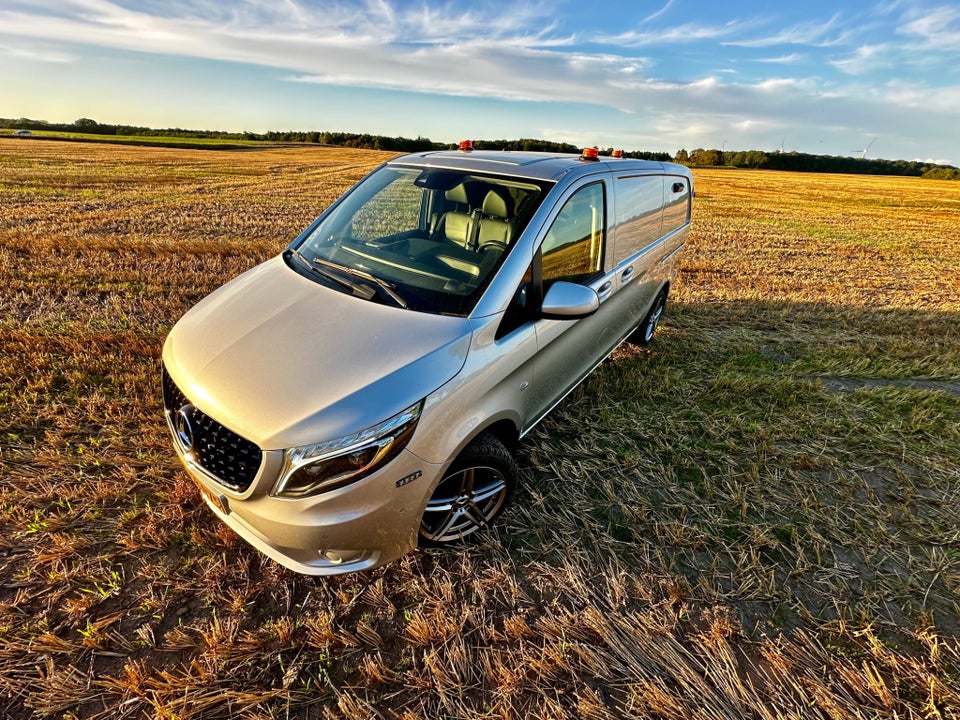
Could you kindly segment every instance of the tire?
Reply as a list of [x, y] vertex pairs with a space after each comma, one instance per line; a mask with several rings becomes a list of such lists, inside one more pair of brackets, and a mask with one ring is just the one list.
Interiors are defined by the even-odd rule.
[[491, 434], [483, 434], [470, 443], [456, 459], [435, 489], [424, 511], [419, 530], [420, 545], [430, 546], [449, 546], [470, 537], [493, 522], [507, 506], [516, 484], [517, 468], [515, 460], [500, 440]]
[[663, 315], [666, 306], [667, 296], [667, 288], [665, 287], [660, 290], [647, 314], [643, 320], [628, 338], [630, 343], [644, 347], [649, 346], [652, 341]]

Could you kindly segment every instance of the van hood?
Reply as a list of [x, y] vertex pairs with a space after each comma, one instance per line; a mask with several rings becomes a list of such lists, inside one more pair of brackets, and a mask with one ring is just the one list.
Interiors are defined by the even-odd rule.
[[283, 449], [339, 437], [381, 422], [428, 395], [456, 375], [463, 366], [470, 343], [470, 324], [467, 319], [423, 313], [375, 303], [325, 287], [293, 271], [279, 256], [251, 270], [218, 289], [185, 314], [168, 335], [162, 357], [172, 379], [197, 408], [265, 450]]

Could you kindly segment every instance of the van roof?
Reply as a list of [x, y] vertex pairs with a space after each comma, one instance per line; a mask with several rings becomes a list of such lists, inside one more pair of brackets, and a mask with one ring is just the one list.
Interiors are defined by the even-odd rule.
[[543, 180], [556, 181], [568, 174], [589, 174], [600, 171], [652, 173], [669, 172], [686, 175], [688, 171], [681, 166], [653, 161], [618, 158], [603, 158], [597, 161], [583, 160], [579, 155], [554, 153], [507, 151], [483, 151], [470, 152], [452, 151], [439, 151], [410, 154], [393, 159], [390, 164], [448, 168]]

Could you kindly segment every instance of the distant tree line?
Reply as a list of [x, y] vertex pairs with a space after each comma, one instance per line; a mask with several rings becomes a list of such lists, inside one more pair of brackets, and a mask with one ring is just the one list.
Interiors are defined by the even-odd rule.
[[[403, 152], [417, 152], [458, 148], [457, 144], [439, 143], [420, 136], [415, 139], [359, 133], [312, 131], [268, 131], [263, 133], [192, 130], [177, 128], [158, 129], [139, 126], [104, 124], [88, 118], [81, 118], [71, 123], [50, 123], [44, 120], [0, 118], [0, 127], [61, 132], [76, 132], [99, 135], [211, 139], [227, 141], [233, 140], [322, 144], [343, 147]], [[581, 153], [581, 148], [568, 143], [526, 138], [515, 140], [475, 140], [472, 146], [479, 150], [513, 150], [535, 152]], [[627, 151], [622, 154], [627, 157], [663, 161], [668, 161], [672, 158], [668, 152]], [[614, 148], [608, 148], [600, 153], [609, 156]]]
[[938, 166], [926, 171], [923, 175], [924, 178], [950, 180], [960, 180], [960, 169], [952, 167]]
[[0, 118], [0, 127], [61, 132], [76, 132], [99, 135], [188, 138], [234, 141], [240, 140], [323, 144], [347, 147], [405, 152], [412, 152], [444, 148], [448, 146], [420, 137], [414, 139], [355, 133], [308, 131], [269, 131], [264, 133], [193, 130], [178, 128], [159, 129], [140, 126], [101, 123], [88, 118], [81, 118], [71, 123], [50, 123], [46, 121], [23, 118], [15, 119]]
[[806, 154], [797, 152], [768, 152], [756, 150], [742, 151], [726, 151], [698, 148], [688, 152], [682, 148], [673, 158], [675, 162], [697, 167], [734, 167], [805, 172], [913, 176], [937, 179], [960, 179], [960, 171], [956, 167], [925, 162]]
[[139, 126], [104, 124], [89, 118], [80, 118], [71, 123], [51, 123], [47, 121], [24, 118], [12, 119], [0, 118], [0, 127], [61, 132], [75, 132], [102, 135], [165, 137], [204, 138], [231, 140], [241, 139], [244, 134], [216, 131], [200, 131], [177, 128], [157, 129]]
[[[560, 143], [537, 139], [522, 138], [518, 140], [473, 140], [473, 148], [477, 150], [500, 150], [536, 152], [580, 153], [581, 149], [569, 143]], [[443, 146], [452, 149], [458, 145]]]
[[[657, 161], [671, 161], [695, 167], [729, 167], [810, 172], [916, 176], [937, 179], [960, 180], [960, 169], [953, 166], [913, 161], [858, 158], [807, 154], [798, 152], [732, 151], [698, 148], [688, 152], [683, 148], [673, 156], [666, 152], [622, 151], [624, 157]], [[423, 137], [409, 138], [356, 133], [312, 131], [269, 131], [264, 133], [193, 130], [178, 128], [157, 129], [139, 126], [100, 123], [90, 118], [80, 118], [72, 123], [50, 123], [44, 120], [0, 118], [1, 128], [71, 132], [104, 135], [278, 142], [305, 143], [400, 152], [416, 152], [457, 148], [456, 144], [439, 143]], [[526, 138], [515, 140], [475, 140], [472, 145], [479, 150], [514, 150], [544, 152], [579, 153], [582, 149], [569, 143]], [[599, 149], [601, 155], [611, 155], [614, 148]]]

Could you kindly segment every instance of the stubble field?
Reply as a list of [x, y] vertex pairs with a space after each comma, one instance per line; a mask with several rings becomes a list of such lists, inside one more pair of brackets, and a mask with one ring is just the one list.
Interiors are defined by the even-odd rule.
[[651, 352], [620, 349], [520, 445], [521, 480], [514, 506], [481, 542], [457, 551], [419, 551], [373, 572], [331, 579], [298, 577], [250, 549], [212, 516], [175, 460], [162, 414], [157, 367], [163, 336], [185, 310], [224, 281], [280, 251], [319, 211], [388, 153], [320, 148], [225, 151], [119, 147], [3, 139], [0, 153], [0, 716], [14, 718], [620, 718], [959, 718], [960, 703], [960, 184], [911, 179], [698, 170], [694, 227], [666, 320]]

